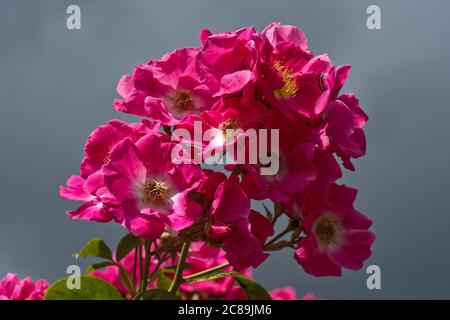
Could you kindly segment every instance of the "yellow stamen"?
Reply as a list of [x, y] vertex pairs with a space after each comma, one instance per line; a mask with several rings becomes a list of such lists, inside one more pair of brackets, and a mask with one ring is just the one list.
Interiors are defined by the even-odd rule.
[[291, 98], [297, 94], [299, 90], [299, 88], [296, 83], [292, 69], [283, 66], [280, 61], [276, 61], [274, 65], [275, 69], [282, 74], [284, 85], [284, 86], [278, 89], [274, 90], [274, 92], [277, 98], [282, 99], [286, 99]]
[[188, 91], [183, 91], [179, 90], [181, 91], [177, 91], [175, 95], [175, 105], [179, 108], [183, 110], [191, 110], [194, 106], [191, 93]]
[[230, 118], [223, 122], [219, 125], [219, 129], [225, 134], [227, 129], [228, 130], [232, 129], [234, 130], [238, 129], [242, 126], [241, 125], [239, 120]]
[[149, 202], [156, 204], [160, 204], [165, 202], [167, 200], [168, 196], [168, 187], [164, 182], [160, 181], [153, 180], [149, 182], [144, 186], [143, 199], [144, 201]]
[[102, 160], [103, 164], [105, 165], [109, 164], [110, 160], [110, 156], [109, 154], [110, 153], [106, 154]]
[[329, 245], [340, 241], [341, 233], [341, 224], [339, 221], [327, 214], [325, 214], [316, 221], [313, 228], [313, 231], [316, 237], [322, 245]]

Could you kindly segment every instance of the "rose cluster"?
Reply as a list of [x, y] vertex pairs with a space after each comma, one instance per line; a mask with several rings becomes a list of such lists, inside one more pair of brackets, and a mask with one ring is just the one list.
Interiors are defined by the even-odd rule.
[[[337, 157], [346, 169], [355, 170], [351, 160], [365, 154], [365, 137], [362, 128], [368, 119], [354, 94], [340, 92], [349, 74], [350, 65], [334, 66], [326, 54], [314, 55], [308, 48], [305, 34], [294, 26], [272, 23], [260, 33], [250, 27], [231, 32], [213, 33], [205, 29], [200, 33], [201, 47], [177, 49], [158, 59], [136, 66], [132, 74], [123, 75], [116, 88], [122, 98], [113, 103], [115, 110], [143, 117], [141, 122], [130, 124], [116, 119], [94, 130], [87, 141], [79, 175], [71, 176], [60, 192], [63, 198], [85, 202], [82, 206], [68, 213], [71, 218], [103, 222], [114, 221], [124, 226], [133, 235], [162, 245], [174, 238], [178, 241], [201, 241], [205, 244], [223, 248], [226, 259], [236, 271], [259, 266], [271, 252], [285, 247], [294, 248], [294, 257], [307, 273], [317, 276], [340, 275], [342, 268], [359, 269], [371, 253], [371, 246], [376, 236], [368, 230], [372, 221], [353, 207], [357, 190], [335, 182], [343, 175]], [[247, 162], [227, 165], [221, 170], [195, 163], [173, 162], [173, 149], [177, 143], [171, 133], [177, 129], [194, 130], [193, 122], [200, 122], [204, 128], [213, 128], [223, 133], [201, 144], [220, 153], [222, 145], [236, 143], [237, 139], [227, 137], [227, 129], [277, 129], [279, 133], [279, 150], [269, 150], [277, 153], [280, 168], [274, 175], [261, 175], [264, 164]], [[273, 202], [275, 210], [265, 210], [264, 215], [251, 207], [251, 200]], [[273, 237], [275, 223], [281, 215], [286, 215], [290, 221], [282, 233]]]
[[47, 281], [42, 279], [35, 282], [33, 282], [31, 278], [27, 277], [21, 280], [16, 274], [8, 273], [0, 282], [0, 300], [42, 300], [45, 292], [49, 285]]
[[[162, 57], [136, 66], [132, 74], [125, 74], [118, 83], [117, 91], [121, 98], [112, 103], [115, 110], [142, 117], [141, 122], [131, 124], [116, 119], [95, 129], [90, 135], [85, 146], [79, 174], [71, 176], [59, 192], [63, 198], [83, 202], [81, 206], [67, 214], [73, 219], [118, 223], [146, 244], [140, 251], [140, 258], [155, 252], [167, 254], [167, 260], [160, 261], [160, 254], [148, 258], [149, 267], [160, 267], [169, 261], [191, 262], [197, 270], [186, 268], [181, 275], [213, 267], [225, 261], [228, 269], [244, 273], [259, 266], [273, 251], [285, 248], [294, 250], [293, 256], [306, 272], [315, 276], [340, 276], [343, 268], [358, 270], [370, 255], [375, 236], [368, 229], [373, 222], [353, 207], [357, 190], [336, 182], [342, 177], [340, 162], [348, 170], [355, 170], [352, 159], [364, 156], [366, 147], [363, 127], [368, 119], [354, 94], [340, 92], [349, 74], [350, 65], [334, 66], [326, 54], [315, 55], [308, 49], [306, 35], [296, 27], [274, 22], [259, 33], [251, 26], [236, 31], [214, 33], [204, 29], [200, 35], [201, 46], [194, 48], [179, 48]], [[258, 152], [277, 160], [278, 168], [274, 174], [262, 174], [269, 164], [256, 157], [254, 150], [244, 146], [245, 161], [228, 163], [224, 166], [209, 166], [196, 162], [174, 161], [174, 149], [181, 143], [190, 143], [195, 153], [212, 152], [221, 155], [248, 137], [244, 135], [230, 136], [229, 130], [244, 132], [251, 130], [276, 130], [278, 139], [274, 145], [258, 137]], [[230, 278], [201, 283], [176, 283], [185, 297], [222, 297], [233, 294]], [[214, 129], [215, 134], [207, 139], [187, 140], [173, 133], [180, 129], [195, 135], [197, 124], [206, 129]], [[107, 276], [96, 270], [96, 275], [116, 285], [124, 296], [128, 295], [112, 266]], [[275, 223], [288, 222], [281, 232], [275, 235]], [[252, 204], [261, 203], [259, 211]], [[170, 280], [179, 281], [173, 274]]]

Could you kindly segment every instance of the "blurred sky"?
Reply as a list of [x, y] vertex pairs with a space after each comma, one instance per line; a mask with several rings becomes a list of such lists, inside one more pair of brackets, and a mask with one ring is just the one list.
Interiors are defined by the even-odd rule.
[[[139, 0], [47, 1], [4, 0], [0, 12], [0, 81], [1, 103], [0, 138], [0, 278], [9, 271], [53, 281], [64, 275], [67, 265], [77, 263], [71, 256], [91, 237], [101, 236], [114, 246], [126, 231], [114, 223], [105, 224], [71, 221], [64, 212], [76, 205], [58, 198], [58, 188], [71, 173], [77, 173], [85, 139], [94, 128], [114, 118], [132, 120], [136, 118], [114, 112], [110, 105], [116, 96], [115, 85], [122, 74], [130, 72], [135, 65], [160, 56], [178, 47], [199, 45], [198, 35], [203, 26], [215, 31], [231, 30], [253, 24], [259, 31], [272, 20], [299, 26], [308, 36], [310, 49], [317, 53], [327, 52], [335, 64], [352, 64], [353, 68], [345, 89], [356, 93], [370, 118], [366, 128], [368, 155], [356, 162], [357, 172], [345, 174], [343, 182], [359, 189], [356, 207], [374, 220], [373, 229], [377, 235], [373, 256], [365, 263], [380, 265], [382, 273], [382, 290], [368, 291], [365, 269], [357, 272], [345, 271], [342, 278], [315, 278], [305, 274], [292, 258], [292, 251], [275, 254], [255, 272], [257, 278], [267, 289], [292, 284], [301, 295], [310, 291], [323, 298], [450, 298], [450, 259], [448, 247], [450, 240], [449, 192], [450, 174], [449, 126], [450, 110], [448, 99], [450, 74], [449, 1], [302, 0], [229, 0], [149, 1]], [[72, 31], [66, 29], [66, 6], [78, 3], [82, 13], [82, 30]], [[366, 28], [366, 9], [370, 3], [381, 5], [382, 30], [371, 31]]]

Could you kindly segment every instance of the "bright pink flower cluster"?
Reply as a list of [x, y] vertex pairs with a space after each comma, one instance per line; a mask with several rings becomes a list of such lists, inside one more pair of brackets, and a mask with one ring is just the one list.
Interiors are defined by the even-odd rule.
[[0, 281], [0, 300], [42, 300], [45, 292], [50, 284], [45, 280], [38, 280], [34, 283], [31, 278], [27, 277], [23, 279], [19, 279], [17, 275], [9, 273]]
[[[112, 220], [124, 226], [133, 235], [162, 244], [172, 239], [197, 243], [189, 259], [195, 261], [196, 252], [224, 249], [224, 259], [237, 271], [260, 265], [268, 256], [268, 252], [286, 247], [295, 249], [294, 257], [307, 273], [317, 276], [340, 275], [342, 268], [359, 269], [371, 253], [371, 246], [375, 237], [368, 229], [372, 222], [353, 207], [357, 190], [335, 183], [343, 175], [335, 154], [347, 169], [354, 170], [351, 159], [363, 156], [366, 148], [363, 127], [368, 119], [354, 94], [339, 94], [350, 72], [350, 66], [334, 66], [327, 55], [315, 55], [308, 49], [305, 34], [294, 26], [272, 23], [260, 33], [250, 27], [231, 32], [212, 33], [206, 29], [200, 33], [201, 46], [196, 48], [181, 48], [167, 54], [161, 59], [136, 66], [133, 73], [122, 76], [116, 88], [122, 99], [114, 101], [115, 110], [144, 117], [139, 123], [129, 124], [116, 119], [94, 130], [87, 141], [79, 175], [72, 176], [60, 190], [62, 198], [85, 202], [77, 210], [68, 212], [71, 218], [107, 222]], [[200, 121], [204, 128], [214, 128], [225, 133], [226, 129], [279, 129], [279, 150], [267, 150], [278, 155], [279, 169], [275, 175], [261, 175], [264, 164], [248, 162], [226, 166], [227, 174], [195, 163], [177, 163], [173, 161], [172, 152], [177, 143], [171, 134], [177, 128], [192, 130], [194, 121]], [[251, 208], [251, 200], [272, 200], [275, 209], [262, 214]], [[269, 240], [274, 234], [274, 226], [280, 215], [286, 215], [290, 221], [283, 233]], [[213, 282], [206, 284], [211, 295], [220, 295]], [[201, 144], [220, 150], [215, 139]], [[182, 285], [184, 292], [195, 292], [196, 285]], [[201, 259], [200, 265], [212, 264]]]

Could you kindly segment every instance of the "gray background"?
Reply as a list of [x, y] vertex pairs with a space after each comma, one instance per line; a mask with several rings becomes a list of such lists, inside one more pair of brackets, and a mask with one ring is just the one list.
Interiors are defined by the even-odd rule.
[[[353, 69], [345, 90], [356, 92], [370, 117], [366, 130], [368, 145], [368, 156], [356, 162], [357, 172], [346, 174], [343, 181], [359, 189], [357, 207], [373, 219], [377, 237], [373, 255], [366, 264], [378, 264], [382, 271], [382, 290], [370, 291], [365, 287], [366, 271], [345, 272], [342, 278], [316, 278], [306, 275], [291, 257], [292, 252], [274, 254], [256, 273], [256, 278], [269, 288], [293, 284], [301, 294], [311, 291], [324, 298], [450, 298], [448, 245], [450, 241], [449, 182], [449, 86], [450, 50], [448, 38], [450, 1], [414, 1], [343, 1], [279, 1], [208, 0], [188, 1], [99, 0], [89, 1], [11, 1], [2, 1], [0, 13], [0, 79], [1, 101], [0, 148], [0, 277], [8, 271], [52, 281], [64, 275], [67, 265], [76, 263], [70, 255], [92, 236], [101, 236], [114, 245], [125, 231], [114, 223], [104, 224], [70, 221], [64, 210], [75, 208], [75, 204], [59, 199], [58, 188], [71, 173], [77, 173], [84, 142], [91, 130], [113, 118], [134, 119], [114, 112], [111, 107], [118, 78], [135, 65], [157, 57], [177, 47], [199, 45], [198, 34], [203, 26], [215, 31], [231, 30], [252, 24], [260, 30], [273, 20], [296, 25], [306, 31], [311, 49], [316, 53], [327, 52], [336, 64], [352, 63]], [[82, 30], [70, 31], [65, 28], [66, 8], [70, 4], [80, 4], [82, 12]], [[382, 30], [371, 31], [366, 28], [366, 9], [369, 4], [380, 4], [382, 11]]]

